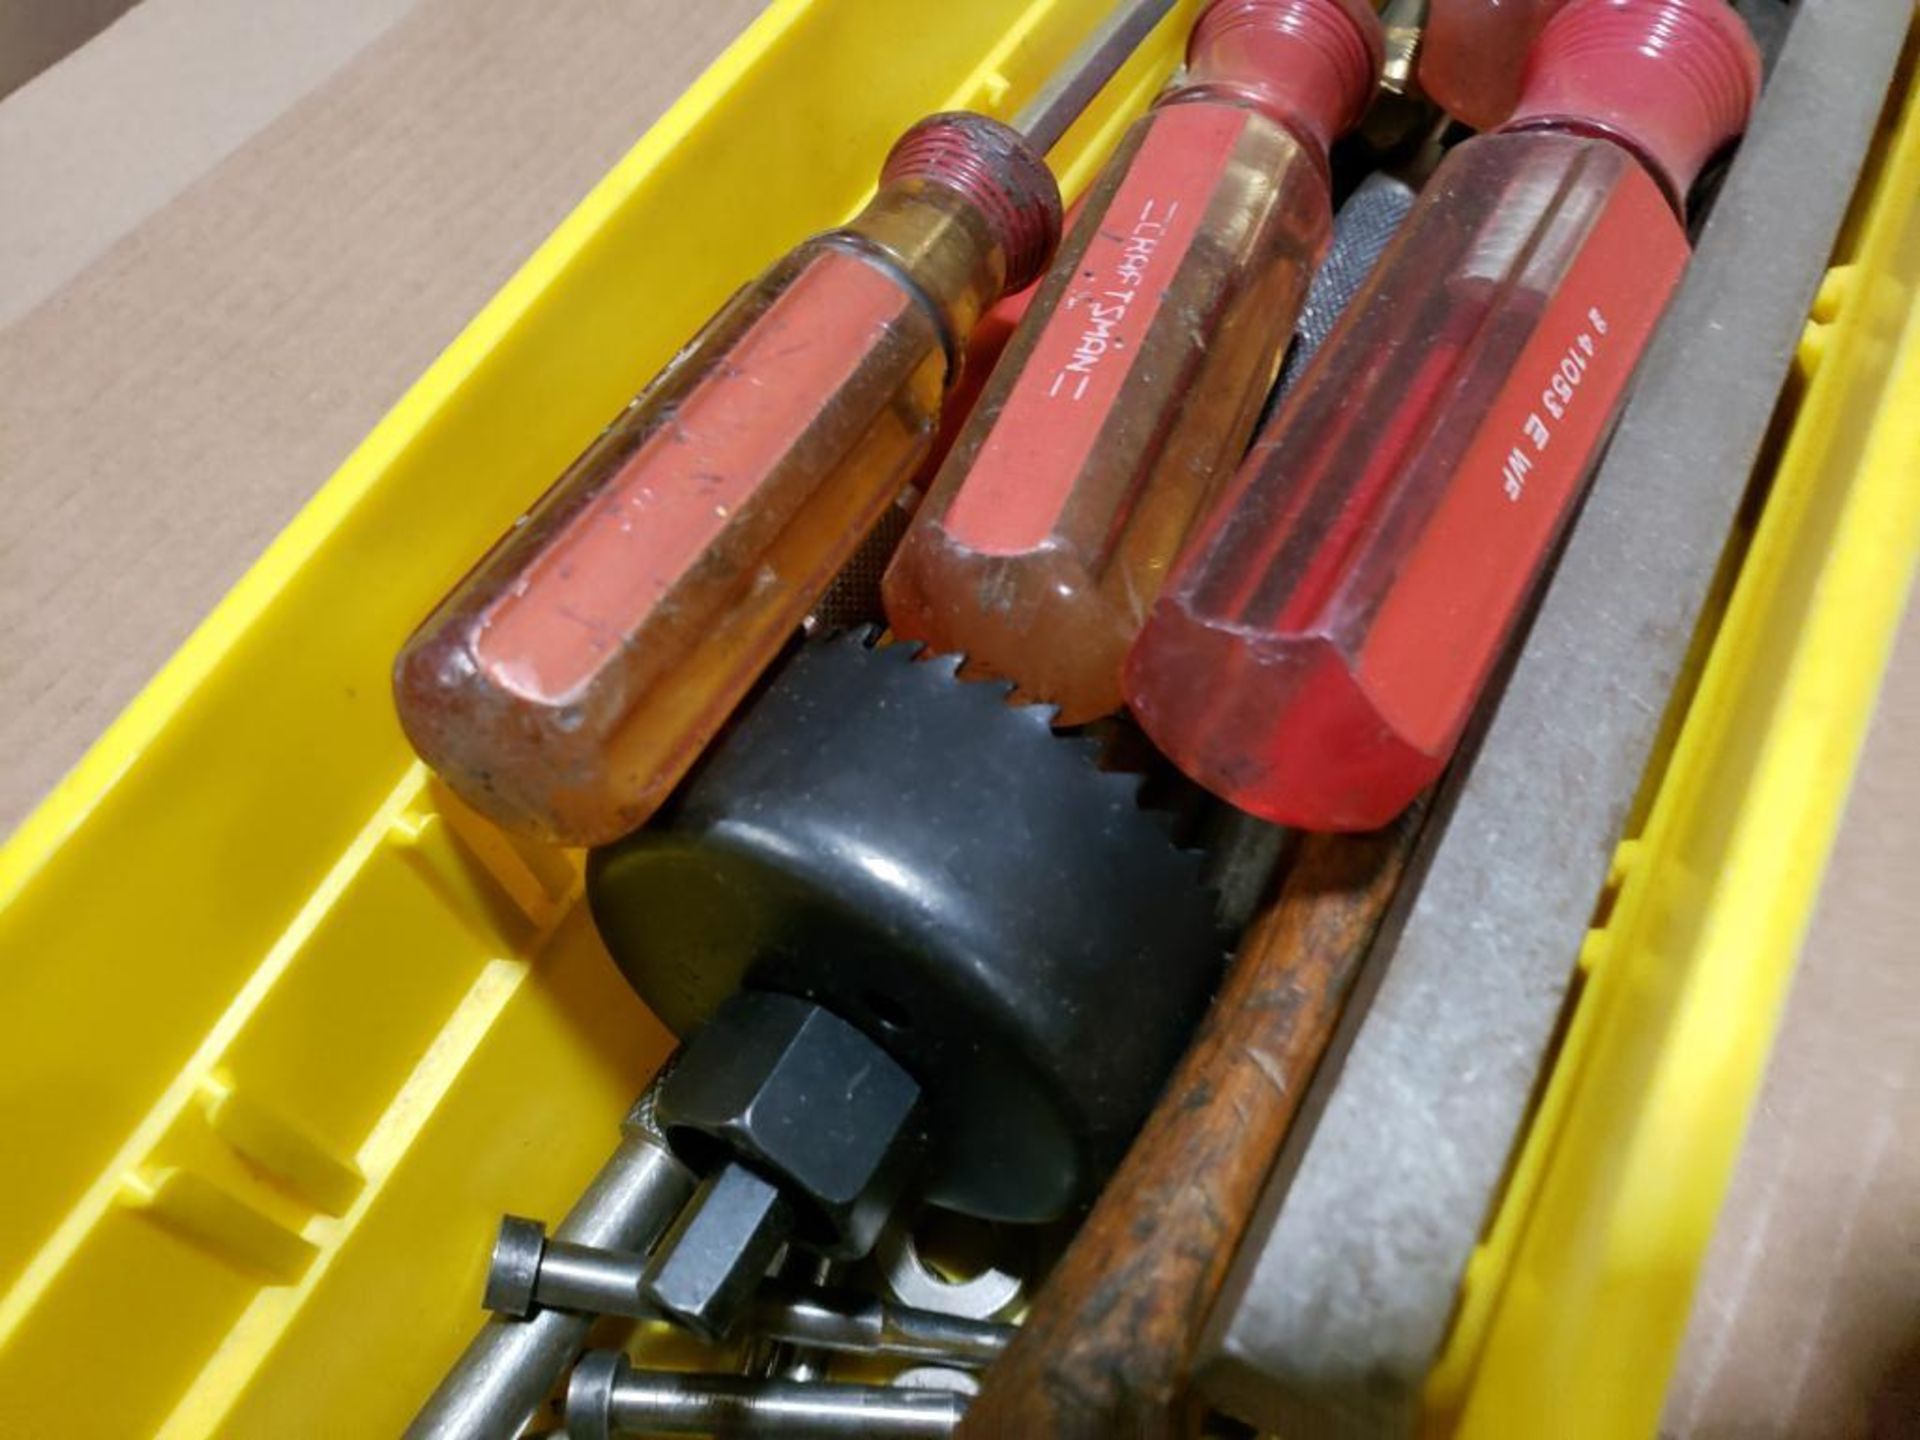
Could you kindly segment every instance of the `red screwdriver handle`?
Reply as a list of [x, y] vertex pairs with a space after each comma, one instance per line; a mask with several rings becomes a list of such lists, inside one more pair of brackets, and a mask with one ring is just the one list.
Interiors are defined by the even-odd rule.
[[1127, 695], [1139, 722], [1183, 771], [1238, 806], [1271, 821], [1317, 830], [1369, 830], [1389, 822], [1445, 766], [1560, 537], [1690, 252], [1677, 208], [1701, 164], [1741, 130], [1759, 85], [1758, 57], [1744, 24], [1722, 0], [1573, 0], [1544, 29], [1519, 111], [1505, 130], [1463, 142], [1441, 163], [1381, 264], [1248, 455], [1166, 585], [1127, 662]]
[[897, 631], [1012, 679], [1024, 694], [1056, 705], [1067, 724], [1090, 720], [1119, 706], [1121, 660], [1191, 522], [1243, 450], [1331, 230], [1326, 145], [1362, 115], [1381, 63], [1381, 28], [1358, 0], [1216, 0], [1195, 24], [1186, 79], [1134, 125], [1086, 198], [1071, 235], [940, 473], [885, 582], [888, 616]]

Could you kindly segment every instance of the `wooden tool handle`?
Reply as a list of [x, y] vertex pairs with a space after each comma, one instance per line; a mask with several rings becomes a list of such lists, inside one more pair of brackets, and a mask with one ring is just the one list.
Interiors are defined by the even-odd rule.
[[1192, 1434], [1200, 1416], [1186, 1389], [1193, 1349], [1283, 1138], [1404, 869], [1425, 810], [1424, 801], [1386, 830], [1360, 835], [1315, 835], [1304, 839], [1279, 894], [1250, 930], [1214, 1006], [1125, 1161], [1044, 1287], [1013, 1345], [988, 1373], [959, 1433], [964, 1437], [1042, 1436], [1091, 1440]]

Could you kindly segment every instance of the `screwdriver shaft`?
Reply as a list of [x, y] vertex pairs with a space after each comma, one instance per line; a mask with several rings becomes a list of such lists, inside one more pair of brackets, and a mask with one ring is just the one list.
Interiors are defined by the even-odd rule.
[[1021, 132], [1037, 152], [1044, 154], [1051, 149], [1122, 64], [1172, 8], [1174, 0], [1131, 0], [1117, 5], [1106, 19], [1012, 121], [1013, 128]]

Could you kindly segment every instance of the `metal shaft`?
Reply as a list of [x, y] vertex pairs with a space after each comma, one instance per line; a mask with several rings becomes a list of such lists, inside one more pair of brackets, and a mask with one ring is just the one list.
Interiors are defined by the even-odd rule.
[[646, 1256], [634, 1251], [616, 1251], [555, 1240], [548, 1242], [540, 1265], [535, 1295], [539, 1305], [598, 1314], [636, 1316], [654, 1313], [640, 1298], [640, 1285], [646, 1266]]
[[[751, 1335], [743, 1348], [740, 1374], [751, 1378], [793, 1381], [812, 1381], [824, 1378], [831, 1358], [829, 1353], [817, 1347], [796, 1346], [763, 1334]], [[841, 1266], [828, 1258], [790, 1246], [772, 1273], [773, 1280], [812, 1289], [827, 1285], [838, 1277]]]
[[940, 1362], [950, 1366], [983, 1367], [998, 1358], [1016, 1333], [1013, 1326], [887, 1304], [855, 1291], [826, 1289], [802, 1291], [774, 1287], [755, 1301], [743, 1322], [750, 1331], [794, 1343], [835, 1351], [867, 1353]]
[[[593, 1316], [562, 1310], [542, 1310], [525, 1319], [489, 1318], [405, 1432], [406, 1440], [509, 1440], [521, 1430], [584, 1344]], [[572, 1242], [639, 1251], [646, 1250], [693, 1193], [693, 1177], [669, 1152], [652, 1122], [653, 1090], [651, 1086], [625, 1117], [622, 1143], [559, 1226], [556, 1235]]]
[[574, 1370], [567, 1396], [567, 1428], [571, 1440], [597, 1440], [622, 1434], [693, 1434], [735, 1437], [776, 1436], [786, 1440], [842, 1440], [846, 1437], [945, 1437], [955, 1432], [965, 1412], [967, 1397], [954, 1393], [847, 1384], [799, 1384], [725, 1375], [677, 1374], [636, 1370], [623, 1354], [593, 1351]]
[[1040, 154], [1049, 151], [1138, 46], [1172, 8], [1173, 0], [1131, 0], [1116, 5], [1108, 17], [1011, 122]]

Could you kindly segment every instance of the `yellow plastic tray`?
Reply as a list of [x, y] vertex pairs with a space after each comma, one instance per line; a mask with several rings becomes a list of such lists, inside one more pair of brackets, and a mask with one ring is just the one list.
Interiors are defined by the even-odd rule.
[[[8, 1162], [0, 1219], [0, 1436], [381, 1435], [400, 1429], [472, 1330], [492, 1226], [503, 1211], [557, 1217], [608, 1150], [620, 1112], [664, 1052], [667, 1039], [617, 978], [580, 911], [576, 857], [512, 842], [462, 810], [413, 764], [387, 701], [390, 656], [440, 592], [736, 285], [796, 239], [857, 209], [892, 137], [926, 110], [962, 105], [1010, 115], [1093, 24], [1101, 0], [975, 0], [928, 9], [891, 0], [778, 0], [608, 176], [381, 424], [0, 855], [0, 1129]], [[1825, 295], [1800, 423], [1694, 712], [1645, 833], [1628, 847], [1611, 929], [1587, 951], [1591, 981], [1529, 1153], [1470, 1288], [1438, 1408], [1480, 1434], [1564, 1434], [1569, 1412], [1609, 1434], [1643, 1433], [1650, 1422], [1899, 610], [1916, 543], [1915, 195], [1920, 195], [1920, 120], [1909, 117], [1856, 254]], [[1188, 0], [1055, 154], [1074, 191], [1176, 61]]]

